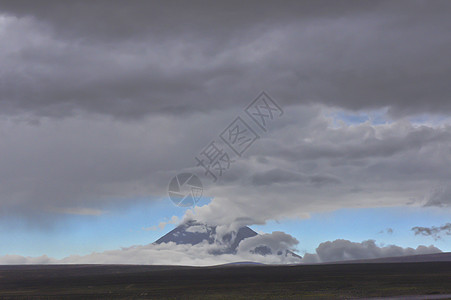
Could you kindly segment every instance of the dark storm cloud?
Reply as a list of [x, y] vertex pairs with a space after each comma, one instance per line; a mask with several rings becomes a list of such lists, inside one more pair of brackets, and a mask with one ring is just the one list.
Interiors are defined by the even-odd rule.
[[[194, 218], [227, 224], [240, 217], [252, 218], [248, 225], [286, 217], [302, 217], [309, 213], [346, 207], [365, 207], [403, 205], [408, 202], [422, 203], [427, 192], [438, 183], [445, 185], [451, 176], [449, 126], [416, 126], [403, 121], [380, 125], [365, 123], [337, 128], [333, 127], [333, 120], [325, 116], [325, 112], [309, 106], [291, 107], [273, 130], [263, 137], [240, 159], [236, 159], [219, 183], [212, 183], [209, 177], [202, 177], [206, 195], [216, 197], [211, 204], [202, 208]], [[169, 178], [183, 171], [204, 173], [196, 165], [194, 158], [235, 117], [239, 110], [227, 110], [209, 114], [199, 113], [180, 116], [158, 115], [132, 122], [126, 122], [105, 117], [70, 117], [63, 119], [41, 118], [38, 125], [26, 120], [16, 121], [12, 118], [0, 118], [0, 192], [1, 216], [17, 215], [43, 222], [45, 213], [60, 214], [95, 214], [108, 211], [110, 205], [132, 205], [131, 199], [151, 199], [165, 196]], [[358, 159], [344, 155], [303, 156], [302, 148], [318, 144], [318, 153], [345, 153], [354, 146], [362, 150]], [[395, 145], [396, 151], [387, 151], [381, 146], [373, 151], [364, 144]], [[295, 149], [300, 149], [300, 155], [295, 158], [286, 152]], [[410, 137], [424, 135], [413, 143]]]
[[447, 224], [438, 227], [434, 226], [430, 227], [423, 227], [417, 226], [412, 228], [411, 230], [414, 231], [415, 235], [431, 236], [432, 237], [436, 240], [442, 238], [442, 235], [451, 235], [451, 223], [445, 223]]
[[55, 0], [37, 2], [33, 1], [8, 1], [2, 1], [1, 7], [4, 11], [15, 15], [19, 17], [30, 16], [50, 24], [55, 31], [63, 37], [74, 37], [85, 36], [89, 38], [112, 40], [127, 39], [152, 35], [160, 36], [186, 34], [199, 35], [216, 39], [215, 35], [224, 35], [228, 38], [241, 37], [237, 33], [255, 26], [281, 24], [293, 21], [300, 17], [307, 18], [327, 18], [344, 16], [357, 12], [377, 8], [379, 4], [372, 2], [354, 1], [339, 4], [332, 1], [317, 1], [313, 2], [287, 1], [282, 5], [269, 1], [225, 1], [213, 3], [209, 1], [190, 1], [188, 6], [185, 1], [155, 1], [135, 0], [126, 2], [110, 0], [91, 1], [87, 0], [65, 3]]
[[267, 185], [280, 183], [295, 182], [300, 182], [305, 180], [305, 177], [303, 175], [293, 172], [285, 170], [279, 169], [273, 169], [265, 172], [260, 173], [254, 175], [252, 180], [254, 185]]
[[289, 170], [277, 169], [272, 169], [267, 171], [255, 174], [252, 177], [252, 183], [257, 186], [264, 185], [278, 184], [279, 183], [308, 182], [317, 185], [329, 184], [334, 183], [338, 183], [341, 181], [333, 176], [323, 175], [310, 175], [310, 176], [294, 172]]
[[301, 159], [312, 160], [323, 158], [327, 158], [337, 160], [341, 159], [348, 160], [360, 160], [364, 158], [377, 157], [390, 157], [411, 150], [416, 150], [436, 143], [445, 142], [451, 139], [451, 133], [449, 128], [441, 128], [437, 129], [425, 126], [409, 129], [400, 124], [396, 134], [391, 130], [383, 131], [376, 133], [373, 126], [369, 125], [360, 126], [355, 128], [343, 128], [335, 130], [321, 130], [321, 138], [316, 137], [315, 143], [309, 142], [305, 142], [295, 148], [281, 149], [278, 154], [294, 161]]
[[90, 118], [72, 117], [63, 119], [42, 118], [37, 126], [23, 120], [0, 118], [0, 213], [1, 217], [23, 215], [40, 223], [46, 223], [44, 213], [59, 214], [57, 213], [90, 214], [96, 211], [107, 211], [111, 205], [133, 205], [133, 199], [146, 197], [148, 202], [165, 195], [169, 179], [181, 170], [195, 165], [194, 157], [211, 138], [210, 130], [217, 128], [218, 133], [234, 112], [225, 111], [210, 116], [195, 114], [182, 118], [170, 118], [166, 116], [156, 116], [135, 122], [124, 122], [105, 117]]
[[176, 114], [239, 105], [260, 90], [269, 89], [285, 104], [316, 102], [353, 109], [388, 107], [393, 116], [424, 112], [446, 113], [451, 110], [450, 60], [446, 59], [451, 49], [449, 12], [451, 5], [448, 1], [368, 1], [250, 2], [192, 2], [188, 5], [180, 1], [83, 1], [71, 2], [49, 1], [2, 1], [0, 9], [3, 13], [1, 37], [3, 41], [0, 52], [1, 70], [0, 108], [2, 113], [30, 112], [34, 114], [60, 117], [84, 111], [129, 118], [158, 113]]
[[427, 197], [427, 201], [425, 205], [423, 206], [428, 207], [432, 206], [443, 207], [447, 207], [451, 206], [451, 187], [448, 182], [446, 185], [441, 187], [434, 188], [431, 192], [429, 196]]
[[[450, 177], [450, 125], [430, 124], [414, 125], [405, 117], [413, 113], [450, 115], [451, 110], [450, 69], [450, 1], [389, 1], [229, 2], [203, 2], [99, 1], [1, 1], [0, 7], [0, 80], [0, 215], [25, 215], [32, 218], [43, 212], [95, 215], [126, 199], [164, 196], [169, 179], [182, 170], [192, 171], [195, 165], [194, 156], [224, 129], [260, 91], [265, 90], [285, 109], [284, 116], [224, 176], [221, 182], [205, 190], [216, 199], [199, 214], [215, 221], [224, 215], [224, 222], [247, 216], [257, 223], [288, 216], [304, 216], [310, 212], [358, 206], [402, 205], [413, 200], [424, 199], [424, 193], [437, 184], [446, 185]], [[385, 125], [368, 123], [338, 126], [330, 115], [339, 109], [348, 112], [385, 108], [392, 117]], [[427, 205], [448, 205], [444, 192], [441, 197], [431, 197]]]

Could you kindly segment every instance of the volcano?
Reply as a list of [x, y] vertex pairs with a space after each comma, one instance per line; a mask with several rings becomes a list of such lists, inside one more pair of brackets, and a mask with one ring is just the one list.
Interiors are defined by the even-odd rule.
[[[224, 254], [236, 254], [239, 244], [246, 239], [258, 236], [258, 233], [246, 226], [242, 227], [235, 231], [231, 231], [221, 235], [217, 235], [217, 226], [210, 225], [193, 220], [190, 220], [180, 225], [153, 243], [158, 244], [173, 242], [178, 245], [183, 244], [187, 244], [196, 245], [200, 243], [206, 242], [209, 244], [216, 244], [221, 245], [221, 249], [211, 254], [217, 255]], [[274, 254], [288, 256], [292, 256], [299, 259], [303, 258], [288, 249], [284, 251], [278, 251], [276, 253], [267, 245], [261, 244], [250, 250], [251, 253], [265, 256]]]
[[256, 236], [258, 234], [247, 226], [239, 228], [238, 232], [231, 232], [224, 234], [219, 241], [216, 232], [216, 226], [212, 226], [192, 220], [189, 221], [180, 225], [159, 239], [154, 243], [158, 244], [172, 242], [176, 244], [188, 244], [195, 245], [206, 241], [210, 244], [217, 243], [228, 245], [222, 253], [235, 253], [238, 246], [241, 241], [247, 238]]

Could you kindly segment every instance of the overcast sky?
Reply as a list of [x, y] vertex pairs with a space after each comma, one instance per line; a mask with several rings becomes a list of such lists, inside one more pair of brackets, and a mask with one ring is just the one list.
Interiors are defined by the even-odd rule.
[[[434, 243], [435, 229], [448, 228], [445, 219], [451, 220], [451, 62], [451, 3], [446, 1], [223, 1], [72, 1], [0, 1], [0, 195], [0, 213], [3, 229], [26, 223], [20, 230], [25, 239], [35, 229], [48, 236], [74, 215], [97, 219], [111, 211], [131, 209], [137, 205], [147, 205], [156, 211], [160, 200], [172, 205], [166, 195], [170, 178], [181, 172], [198, 172], [205, 189], [204, 195], [213, 199], [204, 205], [175, 214], [181, 220], [192, 218], [221, 225], [237, 222], [241, 225], [261, 225], [291, 219], [304, 220], [314, 215], [347, 209], [412, 208], [424, 216], [438, 208], [442, 214], [435, 224], [418, 219], [411, 227], [433, 228], [428, 235], [428, 229], [407, 231], [405, 235], [425, 239], [415, 246]], [[241, 157], [237, 157], [218, 182], [214, 182], [197, 167], [195, 157], [237, 117], [241, 116], [260, 137]], [[266, 132], [246, 117], [244, 110], [264, 90], [283, 110], [283, 115], [275, 117]], [[1, 249], [0, 254], [26, 254], [18, 241], [15, 248]], [[155, 226], [164, 218], [172, 218], [165, 209], [159, 218], [147, 219], [145, 224]], [[446, 232], [440, 237], [442, 250], [451, 251]], [[397, 226], [381, 222], [377, 231]]]

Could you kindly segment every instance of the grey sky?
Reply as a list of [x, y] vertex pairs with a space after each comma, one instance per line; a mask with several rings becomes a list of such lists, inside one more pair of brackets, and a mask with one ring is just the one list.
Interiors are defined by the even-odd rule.
[[[451, 3], [447, 1], [288, 1], [283, 3], [255, 1], [214, 3], [200, 0], [187, 7], [182, 1], [80, 1], [62, 4], [58, 1], [1, 1], [0, 7], [0, 57], [0, 214], [18, 216], [42, 224], [43, 215], [61, 212], [94, 212], [138, 197], [164, 197], [169, 179], [178, 172], [194, 166], [194, 156], [212, 139], [262, 90], [268, 91], [285, 109], [285, 115], [227, 175], [221, 183], [207, 188], [206, 192], [218, 197], [217, 202], [198, 210], [207, 220], [226, 205], [231, 213], [223, 219], [247, 217], [251, 223], [344, 207], [417, 204], [449, 206], [449, 198], [437, 200], [431, 190], [448, 185], [451, 177], [451, 125], [413, 124], [406, 118], [426, 114], [433, 120], [449, 117], [451, 110], [451, 60], [447, 58], [451, 52]], [[340, 110], [351, 111], [386, 110], [391, 123], [384, 125], [366, 123], [338, 128], [329, 115]]]
[[0, 8], [3, 12], [1, 38], [9, 42], [2, 44], [0, 56], [2, 63], [0, 105], [3, 114], [24, 112], [59, 117], [83, 111], [127, 118], [160, 113], [176, 114], [192, 111], [218, 109], [242, 104], [243, 99], [251, 99], [257, 91], [271, 87], [271, 93], [285, 104], [309, 103], [313, 102], [353, 109], [389, 107], [391, 114], [397, 116], [415, 113], [445, 113], [450, 111], [450, 60], [446, 59], [451, 49], [449, 12], [451, 4], [447, 1], [312, 1], [308, 2], [290, 1], [282, 3], [257, 1], [239, 5], [230, 0], [224, 3], [199, 1], [187, 6], [181, 1], [127, 1], [79, 1], [64, 5], [58, 1], [2, 1]]

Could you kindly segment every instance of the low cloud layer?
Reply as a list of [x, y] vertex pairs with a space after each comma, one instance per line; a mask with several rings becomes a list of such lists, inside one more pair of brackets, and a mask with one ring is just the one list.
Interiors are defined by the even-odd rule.
[[[62, 259], [54, 259], [46, 256], [34, 257], [25, 257], [17, 255], [6, 255], [0, 257], [0, 264], [55, 264], [59, 263], [66, 264], [147, 264], [170, 265], [183, 265], [204, 266], [247, 261], [267, 264], [298, 263], [300, 262], [299, 258], [291, 255], [287, 255], [287, 250], [293, 249], [299, 241], [289, 235], [281, 232], [272, 232], [274, 233], [260, 235], [248, 238], [242, 241], [237, 249], [236, 254], [224, 254], [223, 250], [229, 246], [223, 243], [220, 238], [216, 239], [214, 243], [209, 244], [207, 240], [195, 245], [187, 244], [177, 244], [173, 242], [158, 244], [151, 244], [143, 246], [134, 246], [115, 250], [89, 254], [84, 256], [72, 255]], [[270, 251], [267, 253], [257, 253], [253, 250], [260, 246], [265, 246]], [[192, 230], [202, 230], [201, 226], [193, 226]], [[221, 232], [216, 233], [219, 237]]]
[[381, 246], [377, 246], [375, 240], [368, 240], [360, 243], [342, 239], [338, 239], [338, 240], [321, 243], [316, 250], [316, 254], [306, 254], [303, 259], [303, 263], [311, 263], [330, 262], [351, 260], [368, 259], [413, 255], [430, 254], [442, 252], [441, 250], [433, 246], [418, 246], [416, 249], [412, 248], [403, 248], [395, 245]]
[[[300, 263], [299, 259], [290, 255], [285, 255], [287, 249], [292, 249], [297, 243], [296, 239], [282, 232], [274, 232], [270, 234], [265, 234], [246, 239], [241, 242], [236, 254], [224, 254], [214, 255], [222, 245], [203, 243], [195, 245], [177, 245], [173, 242], [160, 244], [151, 244], [143, 246], [135, 246], [82, 256], [74, 255], [61, 259], [54, 259], [47, 256], [33, 257], [25, 257], [17, 255], [6, 255], [0, 257], [0, 264], [147, 264], [170, 265], [183, 265], [204, 266], [246, 261], [257, 262], [267, 264], [287, 264]], [[316, 254], [305, 254], [301, 263], [315, 263], [362, 259], [438, 253], [441, 250], [433, 246], [419, 246], [415, 249], [411, 248], [404, 248], [393, 245], [380, 247], [376, 245], [374, 240], [370, 240], [359, 243], [346, 240], [335, 240], [321, 243], [316, 250]], [[273, 253], [259, 254], [250, 250], [263, 245], [269, 247]]]

